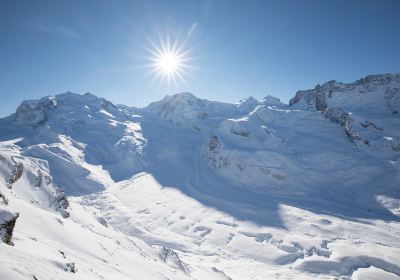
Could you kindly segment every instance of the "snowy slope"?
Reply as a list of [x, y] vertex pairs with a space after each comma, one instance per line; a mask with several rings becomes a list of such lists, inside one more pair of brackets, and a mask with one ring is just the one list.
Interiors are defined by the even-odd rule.
[[[144, 108], [133, 108], [114, 104], [90, 94], [81, 95], [69, 93], [23, 102], [12, 116], [0, 120], [0, 172], [1, 176], [0, 226], [18, 214], [12, 240], [14, 247], [1, 243], [0, 258], [7, 267], [0, 269], [0, 276], [12, 279], [54, 279], [254, 279], [400, 279], [400, 188], [400, 141], [400, 74], [386, 74], [366, 77], [349, 85], [332, 81], [310, 90], [299, 91], [287, 106], [271, 95], [260, 101], [250, 97], [233, 104], [203, 100], [187, 92], [169, 96]], [[78, 271], [72, 273], [72, 262]], [[9, 190], [10, 178], [15, 180]], [[6, 197], [8, 205], [1, 198]]]
[[[52, 174], [58, 183], [63, 186], [69, 194], [80, 194], [84, 192], [89, 193], [103, 189], [113, 183], [112, 178], [118, 179], [131, 175], [137, 163], [135, 157], [141, 153], [147, 141], [142, 137], [140, 123], [134, 121], [132, 117], [126, 115], [114, 105], [104, 99], [98, 98], [90, 94], [81, 95], [70, 93], [66, 93], [52, 97], [45, 97], [37, 101], [24, 101], [17, 109], [16, 114], [2, 121], [2, 127], [9, 128], [19, 131], [19, 136], [28, 136], [17, 144], [23, 148], [23, 154], [48, 160], [52, 168]], [[76, 176], [68, 177], [64, 176], [67, 169]], [[6, 132], [2, 136], [8, 137]]]
[[[0, 258], [2, 265], [0, 271], [0, 279], [167, 279], [188, 279], [187, 273], [175, 265], [180, 258], [174, 253], [173, 257], [162, 255], [166, 248], [150, 246], [139, 239], [127, 236], [108, 226], [106, 221], [97, 213], [84, 208], [72, 198], [68, 202], [64, 196], [64, 207], [60, 209], [60, 196], [47, 169], [47, 161], [21, 156], [19, 149], [12, 143], [3, 142], [0, 146], [1, 154], [1, 171], [0, 192], [7, 201], [0, 204], [0, 221], [6, 220], [8, 216], [18, 213], [13, 235], [13, 247], [0, 242]], [[23, 166], [21, 176], [12, 183], [6, 184], [12, 176], [12, 168], [14, 161]], [[42, 176], [40, 182], [37, 176]]]

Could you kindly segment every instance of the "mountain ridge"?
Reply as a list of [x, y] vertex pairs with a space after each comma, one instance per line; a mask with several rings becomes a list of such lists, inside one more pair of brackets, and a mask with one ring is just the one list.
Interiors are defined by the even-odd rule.
[[[275, 279], [277, 272], [290, 279], [359, 279], [358, 274], [371, 273], [379, 278], [400, 276], [399, 228], [400, 214], [400, 117], [397, 113], [400, 97], [400, 76], [383, 74], [366, 77], [350, 84], [343, 84], [332, 81], [295, 95], [292, 104], [284, 104], [277, 98], [268, 96], [261, 100], [249, 97], [234, 104], [205, 100], [188, 93], [174, 94], [141, 108], [117, 105], [88, 93], [84, 95], [68, 93], [22, 102], [14, 114], [0, 120], [0, 237], [13, 247], [1, 243], [0, 260], [9, 266], [11, 270], [0, 270], [0, 276], [7, 279], [46, 278], [75, 279], [130, 279], [134, 274], [146, 279], [250, 279], [260, 277]], [[31, 259], [41, 264], [31, 270]], [[31, 250], [39, 245], [42, 250]]]

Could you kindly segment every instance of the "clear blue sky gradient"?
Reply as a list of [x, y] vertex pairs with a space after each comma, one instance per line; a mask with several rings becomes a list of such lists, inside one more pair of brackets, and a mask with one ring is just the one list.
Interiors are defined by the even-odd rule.
[[[80, 93], [90, 92], [113, 102], [134, 106], [143, 106], [160, 99], [167, 94], [184, 91], [189, 91], [202, 98], [232, 102], [251, 95], [259, 99], [268, 94], [279, 97], [286, 102], [300, 89], [306, 89], [332, 79], [349, 83], [365, 75], [400, 71], [400, 0], [357, 1], [345, 0], [281, 0], [277, 1], [191, 0], [174, 1], [160, 0], [131, 1], [95, 0], [56, 0], [42, 1], [0, 0], [0, 117], [10, 114], [23, 99], [32, 99], [69, 91]], [[145, 76], [149, 69], [143, 69], [147, 52], [142, 48], [149, 45], [148, 38], [155, 39], [158, 31], [162, 36], [178, 37], [186, 40], [192, 56], [190, 76], [186, 76], [187, 83], [168, 85], [152, 82], [153, 76]]]

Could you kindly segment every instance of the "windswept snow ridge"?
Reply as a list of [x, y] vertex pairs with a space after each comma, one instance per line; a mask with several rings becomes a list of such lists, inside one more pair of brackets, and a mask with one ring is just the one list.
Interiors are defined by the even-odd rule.
[[82, 95], [69, 92], [36, 100], [23, 101], [14, 114], [0, 121], [0, 279], [329, 279], [400, 279], [400, 74], [384, 74], [368, 76], [350, 84], [331, 81], [309, 90], [297, 92], [287, 105], [270, 95], [260, 101], [250, 96], [234, 104], [204, 100], [188, 92], [169, 96], [144, 108], [132, 108], [112, 103], [89, 93]]

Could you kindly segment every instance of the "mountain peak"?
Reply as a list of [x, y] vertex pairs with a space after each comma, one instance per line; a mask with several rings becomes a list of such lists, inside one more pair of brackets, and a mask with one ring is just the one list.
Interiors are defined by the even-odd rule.
[[283, 105], [283, 104], [280, 99], [271, 95], [269, 95], [265, 96], [262, 100], [261, 103], [267, 105]]
[[[398, 104], [395, 97], [396, 93], [400, 88], [400, 74], [396, 73], [391, 74], [384, 74], [370, 75], [350, 83], [343, 83], [332, 80], [322, 84], [323, 85], [317, 85], [312, 89], [297, 91], [294, 97], [289, 101], [289, 105], [292, 106], [296, 104], [300, 104], [298, 106], [313, 110], [324, 111], [329, 104], [336, 106], [342, 106], [355, 108], [364, 107], [376, 108], [374, 110], [386, 111], [387, 107], [393, 111], [397, 111]], [[376, 95], [375, 93], [379, 87], [380, 89]], [[395, 110], [391, 107], [396, 107]]]
[[67, 92], [51, 96], [47, 96], [37, 100], [24, 100], [18, 107], [14, 116], [15, 121], [23, 125], [32, 126], [36, 126], [47, 122], [50, 114], [54, 111], [59, 111], [60, 114], [64, 115], [62, 119], [81, 116], [81, 117], [86, 116], [89, 112], [93, 113], [97, 112], [118, 113], [118, 108], [112, 103], [104, 98], [100, 98], [90, 93], [82, 94], [72, 93], [74, 92]]

